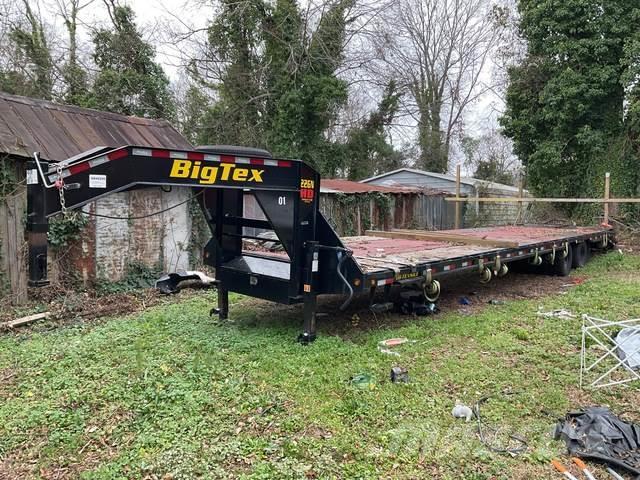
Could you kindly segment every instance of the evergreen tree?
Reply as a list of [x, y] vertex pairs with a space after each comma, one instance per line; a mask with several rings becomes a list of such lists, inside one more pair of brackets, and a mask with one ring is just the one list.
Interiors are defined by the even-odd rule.
[[[502, 120], [506, 134], [514, 140], [515, 151], [522, 161], [528, 174], [528, 186], [540, 194], [551, 196], [584, 196], [601, 192], [601, 174], [610, 169], [619, 172], [615, 179], [622, 180], [633, 167], [633, 159], [616, 148], [624, 131], [623, 112], [625, 100], [625, 89], [622, 79], [626, 68], [623, 61], [625, 43], [637, 28], [638, 4], [629, 0], [520, 0], [520, 31], [528, 43], [528, 52], [522, 63], [510, 70], [506, 112]], [[628, 186], [618, 183], [616, 188], [629, 190]]]

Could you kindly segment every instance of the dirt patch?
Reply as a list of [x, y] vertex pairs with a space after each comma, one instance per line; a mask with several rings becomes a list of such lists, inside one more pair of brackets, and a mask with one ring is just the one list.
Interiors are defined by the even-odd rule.
[[[487, 284], [482, 284], [474, 274], [448, 278], [442, 282], [442, 295], [437, 304], [442, 313], [451, 312], [472, 315], [494, 304], [500, 304], [508, 301], [539, 298], [565, 291], [587, 280], [584, 276], [560, 277], [532, 274], [509, 273], [507, 277], [495, 279]], [[359, 333], [384, 328], [395, 328], [412, 321], [415, 317], [392, 312], [374, 314], [369, 308], [369, 300], [367, 295], [356, 296], [345, 312], [341, 312], [339, 308], [344, 301], [344, 296], [321, 296], [318, 300], [318, 329], [323, 334], [335, 335], [346, 339], [355, 338]], [[246, 310], [259, 312], [257, 318], [253, 317], [247, 323], [263, 325], [288, 323], [302, 326], [302, 305], [285, 306], [254, 298], [247, 298], [231, 306], [229, 318], [234, 319], [234, 312], [240, 312], [246, 304]], [[382, 292], [376, 296], [376, 302], [383, 302]], [[463, 297], [468, 301], [469, 305], [460, 305]], [[393, 295], [399, 294], [394, 290]]]
[[198, 289], [186, 289], [175, 295], [164, 295], [152, 288], [101, 295], [93, 291], [76, 291], [55, 286], [37, 289], [30, 293], [30, 304], [16, 307], [0, 302], [0, 323], [38, 312], [49, 311], [51, 314], [45, 322], [41, 321], [14, 329], [22, 334], [37, 330], [54, 328], [79, 322], [93, 321], [104, 318], [128, 315], [143, 311], [150, 307], [160, 304], [174, 303], [201, 293]]

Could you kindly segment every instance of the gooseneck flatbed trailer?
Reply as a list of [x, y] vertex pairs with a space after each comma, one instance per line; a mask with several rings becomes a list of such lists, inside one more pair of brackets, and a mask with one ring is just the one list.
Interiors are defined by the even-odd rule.
[[[226, 319], [229, 311], [228, 292], [235, 292], [284, 304], [303, 303], [303, 331], [298, 340], [304, 343], [314, 341], [316, 334], [316, 299], [319, 294], [341, 294], [346, 296], [345, 308], [355, 294], [369, 293], [372, 299], [379, 288], [388, 297], [392, 286], [416, 287], [427, 301], [436, 302], [440, 294], [440, 278], [459, 272], [477, 272], [484, 281], [507, 274], [510, 262], [542, 264], [544, 258], [556, 274], [566, 274], [572, 265], [584, 263], [591, 248], [606, 248], [612, 240], [612, 231], [605, 227], [586, 228], [504, 227], [438, 232], [413, 231], [369, 232], [367, 236], [341, 239], [319, 210], [320, 175], [303, 161], [274, 158], [264, 150], [226, 146], [204, 147], [189, 151], [131, 146], [115, 148], [100, 147], [58, 163], [42, 162], [36, 153], [27, 166], [28, 206], [27, 225], [29, 252], [29, 285], [39, 287], [47, 284], [47, 235], [49, 218], [113, 193], [149, 186], [189, 187], [199, 203], [212, 235], [203, 252], [204, 263], [214, 268], [218, 297], [217, 315]], [[279, 254], [246, 250], [244, 240], [256, 238], [247, 233], [248, 229], [272, 231], [283, 248]], [[253, 194], [266, 219], [247, 218], [244, 211], [244, 194]]]

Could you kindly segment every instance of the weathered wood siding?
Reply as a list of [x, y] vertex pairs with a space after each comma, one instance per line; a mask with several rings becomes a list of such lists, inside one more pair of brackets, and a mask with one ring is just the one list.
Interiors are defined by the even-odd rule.
[[27, 277], [26, 268], [25, 249], [26, 245], [23, 225], [26, 211], [26, 196], [23, 188], [19, 188], [13, 195], [0, 198], [0, 295], [9, 295], [12, 303], [17, 304], [23, 303], [27, 299], [26, 281]]
[[[520, 210], [517, 203], [470, 203], [463, 203], [463, 227], [473, 227], [495, 225], [512, 224], [522, 220], [519, 215]], [[448, 192], [452, 194], [456, 192], [455, 178], [442, 178], [438, 176], [407, 171], [399, 171], [366, 183], [385, 186], [398, 185], [425, 188]], [[518, 189], [507, 185], [490, 184], [498, 188], [485, 188], [486, 182], [471, 180], [477, 182], [478, 187], [462, 182], [460, 186], [461, 195], [469, 197], [484, 196], [505, 197], [518, 195]], [[442, 214], [449, 216], [436, 223], [434, 229], [454, 228], [455, 207], [453, 202], [446, 202], [451, 206], [443, 209]], [[430, 207], [425, 207], [428, 211]]]

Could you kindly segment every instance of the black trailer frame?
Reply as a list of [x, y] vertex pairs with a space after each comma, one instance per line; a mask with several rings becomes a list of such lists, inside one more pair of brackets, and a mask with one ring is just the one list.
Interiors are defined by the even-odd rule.
[[[148, 186], [174, 186], [191, 188], [201, 207], [212, 235], [204, 250], [204, 263], [214, 268], [218, 291], [218, 313], [221, 319], [228, 318], [228, 292], [235, 292], [284, 304], [303, 303], [303, 331], [298, 339], [304, 343], [314, 341], [316, 334], [316, 299], [319, 294], [342, 294], [348, 296], [343, 309], [355, 294], [368, 292], [372, 296], [378, 288], [384, 288], [386, 294], [392, 285], [414, 284], [428, 291], [439, 285], [437, 278], [459, 271], [499, 271], [502, 264], [529, 258], [535, 261], [541, 256], [569, 250], [571, 244], [585, 241], [606, 245], [611, 238], [610, 229], [512, 248], [488, 249], [482, 253], [368, 271], [359, 264], [319, 210], [320, 175], [313, 168], [299, 160], [274, 159], [265, 151], [232, 147], [202, 147], [191, 151], [133, 146], [114, 148], [99, 147], [62, 162], [54, 163], [39, 160], [37, 153], [27, 166], [29, 273], [29, 286], [47, 285], [47, 235], [49, 218], [112, 193]], [[252, 237], [243, 233], [245, 227], [273, 230], [287, 255], [279, 256], [243, 250], [243, 239]], [[243, 195], [251, 191], [267, 220], [244, 218]]]

